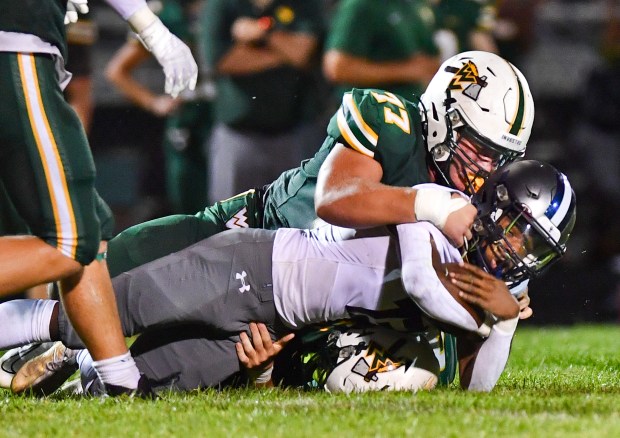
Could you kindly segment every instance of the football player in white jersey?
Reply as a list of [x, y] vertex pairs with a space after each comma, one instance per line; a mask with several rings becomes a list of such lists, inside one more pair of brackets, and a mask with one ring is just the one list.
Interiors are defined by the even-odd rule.
[[[264, 322], [273, 338], [315, 324], [354, 319], [382, 325], [404, 333], [423, 333], [435, 326], [458, 335], [461, 383], [466, 389], [491, 390], [503, 370], [518, 320], [519, 305], [506, 284], [513, 288], [539, 273], [562, 256], [576, 216], [575, 197], [566, 177], [551, 166], [537, 161], [525, 160], [504, 167], [492, 175], [472, 200], [479, 211], [469, 252], [470, 260], [486, 270], [461, 261], [461, 254], [434, 225], [424, 222], [355, 232], [343, 240], [342, 234], [352, 231], [329, 226], [311, 230], [233, 230], [216, 235], [186, 249], [115, 277], [114, 286], [125, 336], [157, 332], [156, 344], [132, 350], [142, 373], [163, 387], [184, 390], [219, 385], [240, 372], [236, 343], [250, 322]], [[34, 341], [62, 340], [71, 349], [83, 346], [59, 305], [45, 322], [36, 317], [36, 300], [20, 300], [0, 305], [1, 349]], [[172, 326], [188, 327], [185, 338], [166, 340], [166, 329]]]

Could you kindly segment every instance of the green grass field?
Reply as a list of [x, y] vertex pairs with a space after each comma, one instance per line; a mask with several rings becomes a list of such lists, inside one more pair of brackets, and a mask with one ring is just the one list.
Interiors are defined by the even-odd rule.
[[543, 437], [620, 437], [620, 326], [580, 326], [571, 328], [519, 328], [507, 368], [494, 391], [489, 394], [466, 393], [452, 386], [414, 395], [403, 393], [377, 393], [339, 396], [290, 390], [239, 390], [219, 392], [209, 391], [178, 395], [167, 395], [156, 401], [125, 399], [35, 399], [11, 396], [8, 392], [0, 392], [1, 437], [123, 436], [200, 437], [320, 437], [324, 436], [361, 437], [498, 437], [502, 436]]

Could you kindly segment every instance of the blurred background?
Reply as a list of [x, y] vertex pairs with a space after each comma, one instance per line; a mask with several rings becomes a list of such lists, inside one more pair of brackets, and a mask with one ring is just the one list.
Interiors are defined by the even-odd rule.
[[[568, 324], [580, 322], [620, 321], [620, 132], [620, 2], [616, 0], [508, 0], [498, 1], [459, 0], [444, 3], [443, 30], [449, 29], [463, 12], [450, 10], [450, 5], [474, 3], [481, 16], [474, 26], [491, 37], [498, 53], [514, 63], [528, 79], [536, 106], [536, 118], [526, 157], [549, 161], [569, 176], [577, 195], [578, 218], [567, 256], [540, 279], [532, 282], [530, 290], [535, 315], [526, 324]], [[88, 88], [76, 91], [76, 101], [83, 100], [90, 115], [90, 139], [98, 171], [98, 190], [115, 211], [118, 231], [139, 222], [178, 211], [166, 187], [166, 149], [162, 147], [168, 132], [166, 127], [168, 111], [137, 104], [110, 81], [110, 61], [130, 39], [125, 23], [102, 1], [90, 0], [91, 12], [73, 31], [78, 51], [69, 61], [69, 71], [76, 71], [81, 58], [91, 67], [84, 70]], [[311, 146], [306, 147], [305, 157], [319, 148], [327, 121], [338, 105], [336, 87], [322, 75], [318, 57], [312, 88], [319, 132], [306, 134]], [[131, 66], [131, 76], [155, 94], [163, 91], [163, 74], [150, 57]], [[316, 0], [325, 27], [318, 33], [323, 43], [341, 1]], [[210, 80], [211, 70], [201, 56], [197, 56], [202, 64], [201, 99], [212, 101], [217, 92]], [[439, 1], [429, 0], [427, 5], [437, 11]], [[194, 180], [195, 187], [202, 187], [207, 182]], [[422, 3], [426, 0], [401, 0]], [[183, 137], [183, 129], [174, 134]]]

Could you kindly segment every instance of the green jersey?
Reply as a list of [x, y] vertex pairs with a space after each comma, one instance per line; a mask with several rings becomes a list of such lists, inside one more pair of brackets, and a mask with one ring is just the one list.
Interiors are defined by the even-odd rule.
[[[420, 54], [437, 55], [438, 51], [433, 39], [435, 24], [433, 12], [427, 0], [341, 0], [335, 10], [326, 42], [326, 49], [339, 51], [374, 62], [405, 61], [411, 57]], [[375, 84], [377, 88], [388, 90], [408, 98], [413, 94], [420, 94], [424, 89], [423, 84], [415, 82]], [[338, 96], [350, 89], [352, 84], [337, 87]]]
[[332, 118], [327, 129], [327, 136], [322, 146], [312, 159], [303, 161], [300, 167], [283, 173], [269, 188], [265, 198], [263, 224], [264, 228], [274, 229], [282, 227], [309, 228], [317, 218], [314, 205], [314, 196], [319, 169], [334, 146], [339, 143], [377, 161], [383, 169], [382, 184], [405, 187], [430, 181], [427, 168], [425, 143], [422, 134], [421, 116], [417, 105], [392, 93], [376, 89], [354, 89], [344, 94], [340, 108]]
[[66, 0], [0, 0], [0, 31], [34, 35], [58, 48], [64, 59], [66, 59], [67, 52], [64, 19], [66, 11]]

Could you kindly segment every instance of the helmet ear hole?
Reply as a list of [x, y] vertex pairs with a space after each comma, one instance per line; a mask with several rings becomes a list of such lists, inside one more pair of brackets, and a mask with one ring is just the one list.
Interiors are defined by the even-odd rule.
[[431, 106], [432, 108], [432, 117], [435, 122], [439, 122], [439, 117], [434, 101]]
[[448, 147], [444, 144], [442, 143], [434, 147], [431, 151], [433, 158], [436, 161], [444, 161], [449, 157], [450, 151]]

